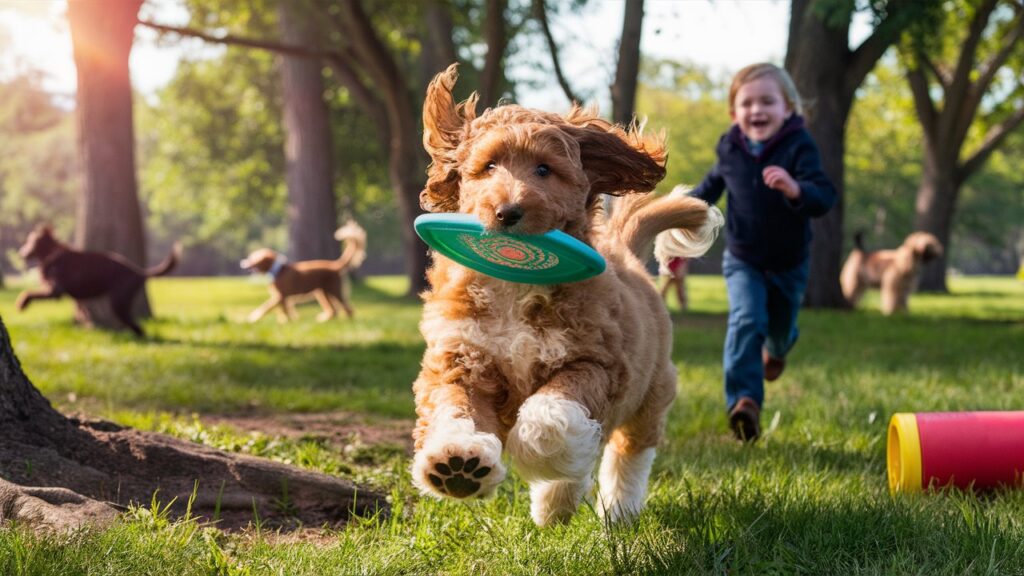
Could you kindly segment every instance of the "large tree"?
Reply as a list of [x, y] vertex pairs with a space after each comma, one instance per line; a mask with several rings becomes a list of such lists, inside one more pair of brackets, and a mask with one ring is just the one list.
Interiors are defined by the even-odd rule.
[[1012, 132], [1024, 122], [1024, 83], [1021, 79], [1024, 63], [1024, 5], [1020, 0], [972, 0], [943, 4], [947, 12], [942, 34], [915, 34], [906, 51], [907, 74], [923, 136], [923, 169], [915, 206], [915, 229], [933, 233], [945, 247], [944, 255], [924, 267], [921, 278], [921, 289], [946, 292], [945, 272], [951, 246], [954, 217], [961, 188], [966, 180], [976, 174]]
[[[436, 9], [456, 10], [452, 3], [438, 1], [396, 6], [394, 11], [368, 12], [363, 0], [344, 0], [333, 3], [310, 0], [308, 5], [318, 10], [321, 21], [330, 34], [325, 47], [307, 41], [297, 44], [275, 40], [209, 33], [205, 31], [143, 22], [147, 26], [167, 32], [202, 38], [209, 41], [269, 50], [292, 56], [322, 60], [330, 67], [335, 78], [374, 123], [379, 141], [386, 144], [388, 173], [399, 209], [410, 295], [417, 295], [426, 285], [424, 272], [428, 263], [426, 246], [413, 232], [413, 221], [420, 212], [419, 195], [425, 181], [426, 156], [422, 148], [419, 109], [425, 88], [421, 82], [451, 63], [441, 63], [438, 54], [454, 54], [445, 41], [445, 50], [434, 50], [431, 42], [422, 40], [447, 27], [443, 18], [438, 21]], [[503, 52], [507, 44], [507, 32], [501, 32], [503, 19], [489, 16], [486, 42], [502, 42], [497, 46], [488, 46], [487, 51]], [[411, 16], [418, 20], [408, 26], [421, 36], [419, 47], [409, 41], [408, 30], [401, 29], [399, 34], [389, 34], [380, 21], [383, 15], [391, 16], [386, 24], [407, 23]], [[488, 67], [501, 66], [503, 58], [488, 58], [479, 78], [492, 78], [496, 74]], [[491, 0], [485, 4], [485, 11], [505, 11], [505, 2]]]
[[[333, 259], [339, 255], [339, 247], [332, 234], [337, 225], [337, 205], [333, 182], [331, 129], [324, 94], [325, 88], [322, 73], [323, 66], [321, 60], [282, 55], [281, 70], [284, 112], [286, 177], [289, 198], [288, 207], [289, 247], [291, 256], [296, 260]], [[283, 41], [290, 44], [300, 44], [315, 39], [318, 33], [314, 13], [302, 2], [279, 2], [278, 7], [278, 20]]]
[[[134, 31], [142, 0], [122, 0], [110, 3], [87, 0], [69, 0], [68, 13], [77, 77], [76, 108], [84, 173], [84, 182], [77, 207], [76, 244], [83, 249], [116, 252], [142, 268], [146, 265], [145, 239], [136, 177], [131, 87], [128, 61], [134, 38]], [[113, 327], [120, 326], [107, 306], [97, 300], [85, 305], [92, 323]], [[140, 315], [149, 315], [149, 306], [144, 289], [136, 301], [135, 312]]]
[[644, 0], [626, 0], [624, 7], [623, 25], [620, 39], [615, 78], [611, 87], [612, 121], [627, 126], [632, 122], [634, 115], [641, 56], [640, 46], [644, 13]]
[[922, 11], [921, 4], [911, 0], [891, 0], [869, 4], [875, 11], [876, 24], [871, 34], [858, 47], [850, 48], [850, 26], [857, 3], [853, 0], [792, 0], [787, 51], [785, 66], [792, 76], [802, 97], [811, 103], [807, 126], [820, 148], [823, 167], [834, 183], [838, 196], [835, 207], [825, 216], [814, 220], [810, 279], [804, 303], [812, 307], [840, 308], [847, 306], [838, 282], [843, 256], [844, 220], [844, 161], [846, 126], [857, 89], [880, 58]]
[[306, 525], [342, 523], [352, 514], [387, 506], [376, 492], [360, 489], [357, 500], [355, 486], [348, 481], [248, 456], [228, 453], [158, 434], [137, 431], [108, 422], [67, 418], [54, 409], [26, 377], [16, 356], [8, 330], [0, 318], [0, 448], [0, 524], [12, 520], [40, 529], [65, 530], [89, 523], [106, 523], [116, 515], [116, 508], [130, 504], [148, 505], [156, 496], [177, 515], [188, 513], [207, 519], [220, 519], [219, 527], [237, 528], [257, 519], [279, 526], [297, 520]]

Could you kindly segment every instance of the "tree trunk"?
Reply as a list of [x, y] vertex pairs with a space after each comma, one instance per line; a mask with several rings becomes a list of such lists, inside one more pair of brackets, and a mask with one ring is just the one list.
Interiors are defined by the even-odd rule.
[[13, 350], [9, 333], [0, 318], [0, 439], [0, 523], [13, 520], [44, 530], [70, 530], [85, 524], [106, 524], [116, 515], [115, 507], [131, 504], [148, 505], [155, 492], [165, 504], [175, 499], [170, 511], [179, 516], [184, 514], [192, 495], [191, 516], [218, 521], [218, 526], [227, 530], [243, 527], [257, 518], [268, 526], [315, 526], [344, 523], [350, 516], [388, 507], [381, 496], [369, 490], [361, 489], [344, 480], [248, 456], [227, 453], [158, 434], [141, 432], [106, 422], [69, 419], [57, 412], [26, 377]]
[[479, 87], [480, 101], [484, 107], [494, 107], [502, 95], [502, 85], [505, 78], [504, 65], [505, 50], [507, 43], [506, 21], [505, 12], [507, 5], [507, 0], [487, 0], [484, 27], [484, 33], [487, 50]]
[[915, 223], [914, 230], [932, 233], [944, 247], [942, 255], [923, 265], [919, 281], [919, 290], [948, 293], [946, 281], [946, 269], [951, 246], [953, 220], [960, 184], [956, 177], [956, 159], [935, 160], [926, 153], [921, 182], [917, 194], [915, 209]]
[[612, 110], [612, 121], [624, 125], [628, 125], [632, 122], [635, 112], [635, 104], [641, 55], [640, 45], [644, 12], [644, 0], [626, 0], [624, 7], [623, 27], [620, 42], [618, 59], [615, 80], [611, 88]]
[[[337, 226], [337, 204], [333, 187], [332, 146], [328, 111], [324, 98], [324, 86], [321, 61], [314, 59], [291, 56], [281, 56], [281, 67], [285, 134], [286, 181], [288, 190], [289, 252], [293, 260], [329, 259], [338, 258], [340, 247], [332, 236]], [[304, 10], [302, 3], [280, 2], [279, 7], [279, 25], [285, 43], [299, 45], [309, 42], [316, 31], [311, 14]]]
[[[78, 204], [75, 242], [82, 249], [114, 252], [145, 268], [145, 241], [135, 168], [131, 88], [128, 64], [138, 12], [143, 0], [125, 0], [109, 3], [86, 0], [69, 0], [68, 12], [77, 76], [76, 106], [80, 145], [84, 169], [84, 183]], [[121, 327], [104, 300], [84, 303], [92, 323], [106, 327]], [[151, 314], [145, 290], [141, 290], [135, 306], [135, 315], [145, 317]]]
[[821, 18], [805, 12], [814, 9], [794, 0], [789, 47], [786, 57], [786, 67], [805, 101], [813, 104], [807, 115], [807, 127], [819, 147], [824, 171], [832, 181], [837, 194], [836, 204], [827, 215], [812, 220], [812, 234], [810, 277], [804, 302], [808, 307], [829, 308], [842, 308], [848, 305], [842, 294], [839, 281], [843, 252], [844, 178], [845, 126], [852, 100], [852, 91], [847, 96], [843, 64], [848, 56], [848, 26], [828, 26]]

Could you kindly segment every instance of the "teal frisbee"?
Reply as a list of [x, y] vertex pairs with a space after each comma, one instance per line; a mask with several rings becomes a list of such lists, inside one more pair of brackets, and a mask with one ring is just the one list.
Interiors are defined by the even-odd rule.
[[450, 213], [420, 215], [414, 222], [415, 232], [435, 251], [462, 265], [487, 275], [510, 282], [545, 285], [580, 281], [602, 273], [606, 266], [604, 258], [589, 245], [563, 232], [556, 230], [537, 235], [510, 234], [487, 232], [476, 217], [466, 214]]

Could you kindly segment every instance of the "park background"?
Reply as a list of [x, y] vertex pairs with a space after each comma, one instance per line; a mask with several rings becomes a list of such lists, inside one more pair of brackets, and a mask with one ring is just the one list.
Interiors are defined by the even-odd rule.
[[[380, 512], [327, 520], [288, 486], [229, 521], [227, 512], [205, 500], [212, 478], [196, 478], [195, 494], [167, 489], [119, 506], [120, 522], [99, 531], [37, 532], [23, 518], [0, 528], [0, 572], [16, 574], [635, 573], [1024, 573], [1024, 501], [1019, 490], [890, 498], [885, 480], [885, 424], [894, 411], [1021, 410], [1024, 391], [1024, 286], [1019, 279], [1024, 221], [1021, 75], [1024, 59], [1022, 5], [1012, 0], [960, 0], [945, 2], [831, 0], [647, 2], [459, 0], [388, 1], [74, 0], [70, 3], [2, 0], [0, 15], [0, 317], [11, 348], [0, 347], [0, 366], [18, 365], [67, 421], [34, 403], [27, 420], [19, 397], [0, 386], [0, 452], [30, 431], [49, 444], [36, 458], [0, 461], [3, 481], [24, 487], [0, 496], [6, 507], [39, 486], [74, 486], [93, 499], [101, 496], [49, 459], [62, 451], [40, 422], [127, 435], [124, 425], [236, 456], [254, 456], [358, 485]], [[416, 329], [426, 250], [410, 233], [425, 170], [418, 113], [426, 80], [453, 61], [459, 61], [461, 97], [476, 89], [487, 107], [506, 100], [563, 112], [572, 100], [598, 103], [609, 118], [627, 123], [635, 114], [668, 136], [670, 159], [662, 193], [678, 183], [697, 183], [714, 161], [714, 144], [729, 124], [725, 97], [731, 73], [757, 59], [785, 65], [812, 106], [808, 121], [843, 197], [841, 207], [815, 223], [814, 277], [792, 366], [769, 393], [764, 440], [746, 448], [730, 439], [721, 406], [721, 346], [725, 329], [724, 283], [715, 273], [691, 276], [691, 309], [684, 313], [671, 303], [680, 391], [654, 471], [649, 509], [632, 527], [605, 526], [587, 509], [567, 526], [538, 531], [529, 521], [525, 488], [513, 475], [494, 500], [466, 505], [419, 498], [408, 478], [411, 390], [424, 344]], [[31, 227], [50, 221], [61, 237], [83, 248], [117, 251], [140, 263], [155, 263], [178, 240], [186, 247], [177, 276], [149, 282], [154, 318], [146, 322], [148, 340], [74, 326], [72, 303], [41, 304], [17, 315], [14, 298], [39, 280], [14, 253]], [[350, 215], [368, 229], [370, 254], [353, 292], [357, 319], [316, 325], [304, 306], [298, 323], [245, 325], [245, 315], [265, 297], [264, 279], [239, 277], [238, 260], [254, 247], [270, 245], [297, 259], [338, 255], [332, 231]], [[895, 246], [914, 229], [934, 232], [950, 250], [928, 273], [908, 315], [881, 317], [874, 293], [852, 311], [838, 292], [838, 270], [858, 229], [872, 248]], [[722, 241], [694, 272], [716, 270]], [[113, 461], [88, 463], [101, 473], [115, 468]]]

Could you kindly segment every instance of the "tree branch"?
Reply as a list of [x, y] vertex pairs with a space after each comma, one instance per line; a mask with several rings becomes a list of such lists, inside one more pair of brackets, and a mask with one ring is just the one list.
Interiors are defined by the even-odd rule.
[[961, 51], [945, 96], [945, 100], [940, 121], [943, 125], [940, 129], [943, 134], [951, 135], [959, 133], [962, 122], [957, 112], [962, 110], [971, 88], [971, 75], [976, 54], [989, 19], [996, 6], [998, 0], [983, 0], [968, 26], [968, 33], [961, 45]]
[[491, 106], [496, 103], [502, 71], [502, 64], [507, 43], [504, 14], [506, 6], [506, 0], [486, 0], [487, 11], [484, 24], [485, 38], [487, 46], [487, 52], [481, 76], [480, 88], [481, 98], [484, 106]]
[[262, 49], [286, 55], [298, 57], [321, 59], [337, 55], [337, 53], [309, 47], [287, 44], [274, 41], [244, 37], [229, 34], [217, 35], [186, 27], [171, 26], [145, 20], [138, 20], [140, 25], [156, 30], [162, 34], [171, 33], [181, 36], [198, 38], [207, 42]]
[[957, 172], [959, 182], [963, 182], [984, 165], [990, 155], [1000, 146], [1007, 136], [1024, 122], [1024, 108], [1018, 108], [1013, 114], [1000, 123], [992, 127], [986, 134], [981, 145], [968, 160], [962, 163]]
[[937, 113], [929, 92], [928, 82], [924, 72], [920, 65], [908, 66], [906, 75], [911, 91], [917, 115], [927, 139], [932, 142], [936, 142]]
[[1002, 66], [1006, 63], [1021, 39], [1024, 32], [1024, 21], [1018, 9], [1013, 26], [1001, 43], [998, 51], [987, 62], [980, 66], [978, 79], [969, 85], [958, 115], [956, 119], [954, 137], [955, 141], [962, 142], [966, 137], [971, 125], [984, 97]]
[[928, 69], [934, 76], [944, 92], [949, 90], [951, 79], [951, 75], [948, 70], [944, 70], [933, 60], [923, 53], [918, 53], [917, 57]]
[[856, 90], [888, 49], [899, 39], [901, 33], [910, 24], [911, 19], [904, 15], [913, 8], [908, 8], [908, 2], [902, 2], [893, 0], [888, 3], [889, 12], [885, 18], [874, 30], [871, 35], [860, 44], [855, 50], [851, 52], [845, 76], [845, 84], [850, 93]]
[[558, 52], [558, 47], [551, 32], [547, 16], [545, 0], [533, 0], [533, 7], [534, 15], [540, 24], [544, 35], [547, 42], [557, 80], [565, 95], [570, 102], [580, 103], [581, 101], [575, 94], [568, 81], [565, 77], [561, 68]]

